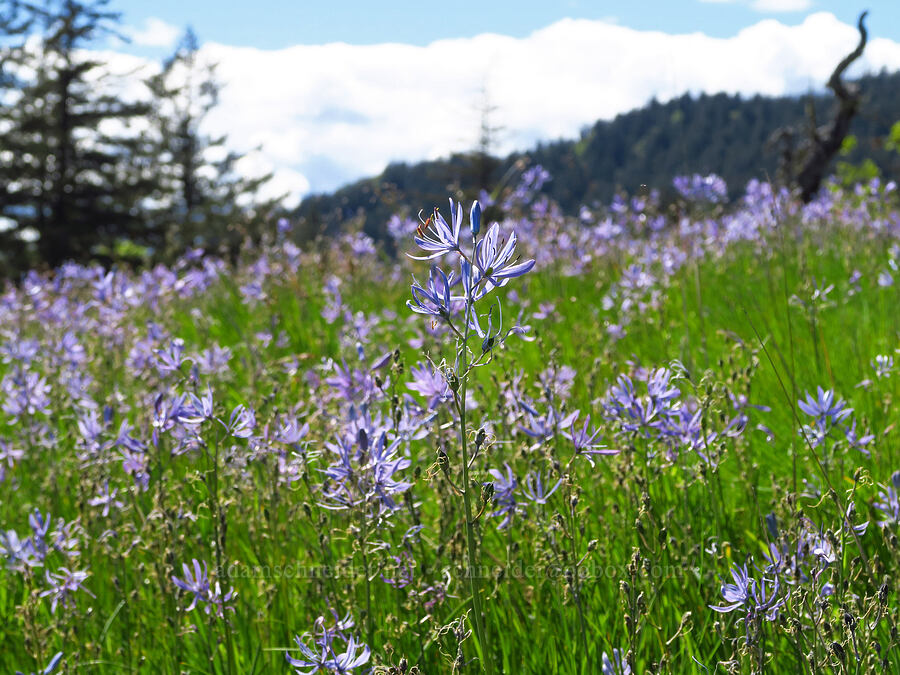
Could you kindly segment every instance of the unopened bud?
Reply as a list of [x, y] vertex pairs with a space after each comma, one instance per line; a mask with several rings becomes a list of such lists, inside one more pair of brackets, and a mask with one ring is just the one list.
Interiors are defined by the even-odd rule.
[[470, 215], [470, 223], [473, 237], [477, 236], [480, 230], [481, 225], [482, 209], [479, 202], [475, 200], [471, 208]]

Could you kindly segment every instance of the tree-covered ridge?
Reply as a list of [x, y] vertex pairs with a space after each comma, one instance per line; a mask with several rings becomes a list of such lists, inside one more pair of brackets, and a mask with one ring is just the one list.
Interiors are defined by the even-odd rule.
[[[685, 95], [665, 103], [654, 100], [642, 108], [620, 115], [609, 121], [601, 120], [582, 132], [580, 138], [540, 144], [531, 151], [513, 154], [497, 162], [487, 185], [479, 177], [478, 153], [455, 155], [447, 159], [410, 164], [394, 163], [378, 176], [358, 181], [329, 195], [308, 196], [298, 208], [306, 235], [333, 232], [344, 219], [361, 218], [364, 231], [377, 239], [383, 238], [389, 217], [405, 207], [413, 214], [424, 204], [442, 204], [448, 189], [473, 194], [483, 187], [490, 189], [517, 175], [526, 164], [540, 164], [554, 177], [543, 189], [566, 213], [575, 213], [583, 205], [608, 202], [617, 190], [635, 192], [645, 185], [650, 189], [670, 190], [673, 175], [714, 172], [725, 179], [733, 196], [741, 192], [750, 178], [776, 178], [780, 149], [774, 135], [780, 129], [793, 126], [797, 139], [802, 139], [811, 124], [810, 111], [819, 124], [828, 118], [833, 104], [831, 96], [756, 97], [722, 94]], [[897, 155], [885, 147], [885, 140], [900, 111], [900, 73], [883, 73], [859, 79], [863, 103], [851, 129], [858, 142], [842, 160], [855, 164], [870, 159], [886, 176], [898, 175]]]

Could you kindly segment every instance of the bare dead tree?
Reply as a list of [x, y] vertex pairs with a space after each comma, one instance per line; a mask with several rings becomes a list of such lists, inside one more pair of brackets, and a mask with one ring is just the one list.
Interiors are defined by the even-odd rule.
[[[849, 131], [851, 122], [859, 110], [861, 99], [859, 88], [856, 84], [842, 82], [842, 77], [851, 64], [861, 56], [866, 45], [868, 36], [864, 23], [868, 12], [864, 10], [859, 17], [857, 26], [860, 36], [857, 47], [839, 63], [828, 80], [827, 86], [835, 94], [836, 104], [832, 120], [823, 126], [816, 126], [814, 116], [809, 117], [811, 121], [809, 135], [796, 157], [792, 154], [792, 148], [783, 150], [782, 161], [798, 159], [798, 168], [790, 167], [788, 175], [793, 176], [791, 181], [798, 188], [803, 202], [809, 202], [818, 191], [828, 165], [840, 149]], [[790, 142], [793, 132], [782, 133], [780, 138], [781, 142]]]
[[859, 110], [860, 99], [859, 86], [849, 83], [845, 84], [841, 78], [852, 63], [862, 55], [868, 36], [864, 22], [868, 12], [862, 12], [856, 26], [859, 30], [859, 42], [854, 50], [845, 56], [828, 79], [828, 87], [834, 94], [837, 104], [832, 121], [821, 127], [814, 127], [803, 151], [803, 161], [795, 179], [802, 200], [807, 203], [815, 196], [829, 163], [839, 151], [850, 129], [850, 125]]

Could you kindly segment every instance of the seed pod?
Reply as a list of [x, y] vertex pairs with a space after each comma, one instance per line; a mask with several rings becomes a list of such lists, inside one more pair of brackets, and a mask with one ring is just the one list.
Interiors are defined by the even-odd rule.
[[844, 649], [842, 645], [838, 642], [831, 642], [830, 648], [832, 652], [839, 660], [843, 662], [846, 658], [846, 654]]
[[484, 443], [486, 439], [486, 433], [483, 427], [477, 431], [475, 442], [476, 448], [480, 449]]
[[644, 592], [642, 590], [637, 597], [636, 602], [637, 611], [641, 614], [646, 614], [646, 608]]
[[439, 467], [444, 474], [449, 480], [450, 477], [449, 473], [450, 471], [450, 461], [448, 456], [442, 449], [438, 449], [438, 463]]

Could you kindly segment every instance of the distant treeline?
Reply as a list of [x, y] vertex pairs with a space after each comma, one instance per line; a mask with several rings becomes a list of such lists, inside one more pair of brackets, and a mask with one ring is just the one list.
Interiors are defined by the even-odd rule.
[[[284, 212], [278, 200], [259, 200], [259, 189], [269, 178], [248, 179], [235, 169], [240, 156], [226, 150], [225, 137], [212, 138], [200, 131], [201, 123], [219, 101], [214, 65], [201, 62], [196, 36], [188, 29], [173, 53], [156, 68], [116, 73], [95, 48], [117, 33], [120, 15], [107, 9], [109, 0], [0, 0], [0, 277], [15, 277], [31, 267], [56, 267], [66, 260], [145, 263], [170, 260], [195, 245], [234, 258], [245, 238], [257, 239]], [[447, 194], [472, 196], [514, 183], [527, 167], [541, 164], [553, 178], [543, 189], [566, 212], [575, 213], [580, 206], [609, 201], [616, 190], [669, 189], [674, 175], [715, 172], [724, 178], [735, 195], [751, 177], [775, 177], [779, 151], [771, 138], [777, 129], [793, 126], [799, 139], [812, 120], [829, 118], [830, 97], [746, 98], [722, 95], [679, 98], [664, 104], [657, 102], [586, 129], [579, 139], [541, 144], [529, 152], [498, 159], [490, 154], [490, 125], [483, 126], [485, 141], [477, 150], [438, 161], [389, 165], [381, 175], [352, 184], [332, 194], [307, 197], [296, 211], [295, 235], [302, 243], [347, 227], [360, 228], [377, 241], [388, 241], [385, 227], [391, 216], [444, 204]], [[897, 175], [896, 153], [884, 148], [884, 140], [900, 113], [900, 74], [883, 74], [862, 79], [863, 103], [852, 129], [857, 145], [842, 158], [847, 162], [871, 161], [884, 175]]]
[[[726, 179], [732, 197], [739, 195], [750, 178], [776, 179], [780, 149], [774, 135], [779, 129], [793, 127], [796, 138], [801, 140], [811, 124], [827, 122], [833, 105], [831, 95], [792, 97], [744, 97], [721, 94], [696, 96], [685, 95], [663, 104], [657, 101], [608, 121], [600, 121], [584, 131], [579, 139], [540, 144], [531, 151], [489, 161], [488, 180], [484, 180], [486, 159], [480, 152], [455, 155], [448, 159], [412, 164], [400, 163], [389, 165], [381, 175], [354, 183], [331, 194], [307, 197], [297, 210], [307, 234], [332, 232], [349, 218], [358, 218], [364, 231], [378, 241], [385, 238], [385, 227], [391, 215], [405, 208], [410, 214], [444, 204], [448, 191], [475, 195], [482, 187], [490, 190], [502, 182], [512, 180], [524, 165], [541, 164], [553, 177], [542, 189], [567, 213], [576, 213], [581, 206], [609, 202], [616, 191], [636, 192], [643, 186], [670, 192], [674, 175], [716, 173]], [[898, 154], [884, 145], [893, 124], [900, 119], [900, 73], [883, 73], [859, 79], [863, 103], [851, 130], [857, 143], [840, 158], [848, 164], [860, 164], [869, 159], [884, 176], [898, 176]]]

